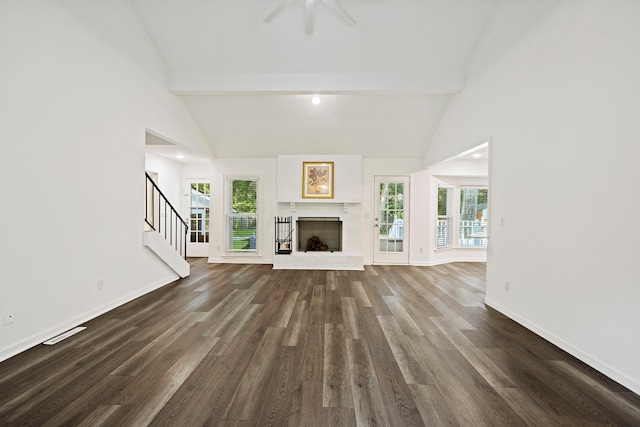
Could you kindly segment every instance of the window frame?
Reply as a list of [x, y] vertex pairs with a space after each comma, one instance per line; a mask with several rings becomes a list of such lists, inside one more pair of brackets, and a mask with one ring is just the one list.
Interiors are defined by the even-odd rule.
[[[190, 179], [188, 183], [189, 192], [188, 196], [188, 212], [189, 234], [188, 243], [193, 244], [209, 244], [211, 236], [210, 228], [211, 222], [211, 183], [207, 180], [202, 180]], [[194, 217], [194, 208], [197, 212], [202, 211], [204, 214], [204, 218]], [[208, 191], [200, 192], [199, 189], [201, 185], [205, 186]], [[195, 196], [198, 201], [195, 206], [193, 202]], [[198, 187], [194, 194], [194, 184]], [[199, 203], [200, 198], [202, 198], [202, 207]], [[202, 241], [200, 241], [199, 236], [202, 236]], [[196, 227], [193, 227], [195, 221]]]
[[[438, 184], [436, 194], [436, 213], [435, 240], [436, 250], [450, 249], [454, 247], [455, 235], [455, 228], [451, 225], [456, 223], [454, 217], [456, 211], [453, 205], [454, 203], [455, 186], [448, 184]], [[440, 214], [440, 189], [447, 189], [445, 213], [444, 216]], [[441, 225], [443, 220], [445, 226]], [[444, 233], [444, 239], [442, 236]]]
[[[244, 255], [255, 256], [259, 254], [260, 240], [259, 226], [260, 210], [260, 177], [252, 175], [224, 175], [224, 216], [225, 220], [224, 231], [224, 248], [226, 254], [235, 255]], [[237, 213], [233, 212], [233, 183], [236, 181], [255, 181], [256, 185], [255, 207], [255, 213]], [[233, 221], [236, 219], [248, 219], [255, 221], [255, 228], [253, 236], [255, 239], [254, 248], [234, 248], [233, 245], [234, 238], [233, 233]]]
[[[489, 189], [487, 185], [459, 185], [457, 189], [457, 194], [458, 196], [456, 200], [460, 206], [456, 209], [457, 215], [456, 221], [457, 227], [456, 226], [457, 235], [455, 240], [456, 242], [455, 248], [466, 249], [486, 249], [488, 245], [488, 237], [480, 238], [473, 238], [473, 240], [483, 240], [484, 244], [462, 244], [464, 234], [462, 231], [465, 226], [462, 222], [462, 212], [461, 212], [463, 205], [460, 200], [463, 198], [462, 192], [467, 189], [483, 190], [487, 191], [487, 198], [486, 202], [487, 218], [481, 219], [478, 226], [482, 228], [485, 234], [488, 236], [488, 232], [489, 220], [488, 216], [489, 202]], [[465, 239], [469, 241], [469, 238]]]

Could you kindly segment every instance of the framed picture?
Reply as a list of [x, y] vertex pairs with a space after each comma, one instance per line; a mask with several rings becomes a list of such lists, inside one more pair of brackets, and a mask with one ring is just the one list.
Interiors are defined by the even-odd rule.
[[303, 162], [302, 191], [302, 198], [323, 198], [332, 199], [334, 196], [334, 162]]

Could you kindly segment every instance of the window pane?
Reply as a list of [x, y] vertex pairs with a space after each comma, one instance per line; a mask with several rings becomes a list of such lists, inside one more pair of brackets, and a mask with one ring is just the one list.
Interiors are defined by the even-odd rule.
[[247, 250], [256, 249], [257, 230], [256, 227], [256, 218], [248, 217], [235, 217], [231, 216], [230, 221], [232, 248], [234, 250]]
[[460, 209], [459, 232], [459, 239], [458, 244], [461, 246], [487, 246], [487, 231], [488, 219], [487, 215], [488, 211], [488, 189], [484, 188], [460, 188]]
[[235, 213], [256, 213], [257, 191], [257, 181], [253, 180], [234, 180], [232, 186], [232, 208]]
[[209, 183], [197, 182], [192, 182], [190, 185], [190, 189], [191, 195], [189, 199], [190, 205], [190, 223], [191, 233], [190, 240], [194, 243], [205, 243], [209, 241], [209, 229], [204, 220], [209, 218], [209, 211], [210, 199], [209, 191], [210, 187]]
[[448, 202], [448, 191], [449, 189], [445, 187], [439, 187], [438, 190], [438, 215], [440, 216], [444, 216], [448, 215], [448, 208], [447, 210]]
[[380, 183], [379, 237], [379, 252], [403, 252], [403, 240], [404, 226], [403, 222], [404, 214], [404, 184], [395, 182]]
[[232, 251], [257, 251], [257, 237], [258, 233], [257, 226], [257, 179], [228, 179], [227, 189], [229, 194], [226, 195], [227, 217], [227, 240], [226, 249]]
[[451, 196], [453, 189], [452, 187], [442, 186], [438, 186], [438, 206], [436, 232], [436, 247], [439, 248], [451, 247], [453, 244], [453, 231], [451, 227]]

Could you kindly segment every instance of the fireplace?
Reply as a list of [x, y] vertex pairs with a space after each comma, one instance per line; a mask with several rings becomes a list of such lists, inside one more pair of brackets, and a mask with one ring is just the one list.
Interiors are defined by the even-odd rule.
[[339, 217], [299, 217], [296, 223], [297, 239], [297, 250], [303, 252], [317, 251], [328, 252], [342, 251], [342, 222]]

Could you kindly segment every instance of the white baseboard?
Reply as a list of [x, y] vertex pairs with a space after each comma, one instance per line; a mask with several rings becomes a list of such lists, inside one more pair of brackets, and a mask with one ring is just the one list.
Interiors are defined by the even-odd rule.
[[443, 259], [441, 260], [411, 262], [410, 266], [425, 266], [427, 267], [441, 265], [450, 263], [463, 262], [486, 263], [486, 260], [478, 259]]
[[1, 350], [0, 351], [0, 362], [42, 343], [47, 340], [93, 319], [133, 300], [173, 282], [177, 279], [168, 279], [157, 282], [141, 290], [129, 294], [91, 310], [67, 320], [64, 322], [46, 329], [38, 333], [28, 337]]
[[216, 263], [247, 264], [272, 264], [273, 260], [268, 259], [264, 259], [253, 257], [224, 258], [218, 257], [209, 257], [207, 261], [209, 263]]
[[640, 395], [640, 383], [609, 365], [581, 350], [570, 343], [555, 335], [513, 312], [507, 309], [489, 298], [485, 298], [485, 304], [503, 314], [519, 324], [560, 348], [583, 362], [626, 387], [635, 393]]

